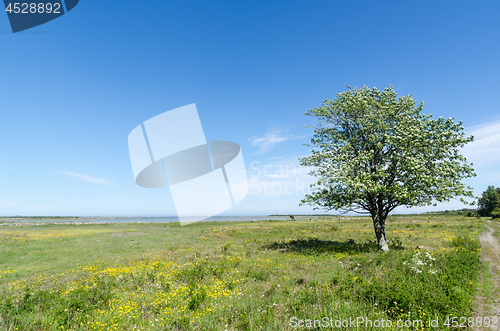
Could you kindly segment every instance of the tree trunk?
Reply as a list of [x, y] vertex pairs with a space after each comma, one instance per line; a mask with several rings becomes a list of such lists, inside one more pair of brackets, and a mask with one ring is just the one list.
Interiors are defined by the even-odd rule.
[[389, 248], [386, 240], [385, 229], [385, 217], [376, 212], [375, 216], [372, 216], [374, 227], [375, 233], [377, 238], [378, 246], [379, 249], [385, 252], [389, 251]]

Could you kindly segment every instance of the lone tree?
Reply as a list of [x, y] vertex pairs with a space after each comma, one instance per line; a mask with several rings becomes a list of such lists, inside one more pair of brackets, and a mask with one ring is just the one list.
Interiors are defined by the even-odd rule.
[[[337, 94], [334, 100], [325, 100], [319, 108], [308, 109], [306, 115], [318, 117], [318, 124], [311, 127], [314, 131], [314, 135], [309, 146], [313, 146], [312, 155], [300, 159], [301, 166], [310, 166], [316, 169], [309, 173], [318, 178], [317, 182], [311, 185], [311, 194], [306, 195], [300, 204], [309, 204], [322, 209], [371, 214], [379, 249], [389, 251], [385, 231], [385, 222], [388, 214], [398, 206], [412, 207], [417, 206], [436, 205], [457, 196], [473, 197], [472, 188], [461, 183], [461, 179], [476, 176], [471, 164], [468, 164], [466, 158], [458, 153], [458, 148], [473, 141], [473, 136], [464, 137], [462, 122], [454, 123], [453, 119], [432, 119], [432, 114], [427, 115], [421, 114], [423, 102], [417, 106], [411, 95], [398, 97], [391, 85], [382, 91], [375, 88], [352, 89], [348, 86], [348, 91]], [[468, 202], [461, 198], [462, 203], [473, 204]]]

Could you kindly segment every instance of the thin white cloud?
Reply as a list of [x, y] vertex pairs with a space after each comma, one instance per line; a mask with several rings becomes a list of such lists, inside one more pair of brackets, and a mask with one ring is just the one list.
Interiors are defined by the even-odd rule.
[[0, 200], [0, 206], [5, 207], [14, 205], [18, 203], [19, 202], [13, 201]]
[[260, 153], [264, 153], [268, 151], [278, 144], [288, 140], [295, 139], [299, 138], [304, 136], [297, 136], [289, 133], [289, 129], [274, 127], [267, 130], [264, 136], [259, 137], [255, 136], [249, 139], [252, 145], [258, 147]]
[[75, 178], [82, 181], [99, 184], [110, 185], [118, 185], [110, 181], [103, 179], [82, 174], [71, 172], [66, 171], [54, 170], [56, 172]]
[[469, 162], [473, 162], [475, 167], [481, 168], [493, 165], [498, 169], [498, 163], [500, 160], [500, 121], [498, 121], [475, 126], [467, 129], [466, 130], [467, 135], [474, 135], [474, 141], [466, 145], [463, 150], [463, 153], [467, 158]]
[[27, 206], [30, 208], [32, 208], [36, 210], [45, 211], [53, 211], [55, 207], [58, 207], [54, 204], [50, 203], [32, 203]]

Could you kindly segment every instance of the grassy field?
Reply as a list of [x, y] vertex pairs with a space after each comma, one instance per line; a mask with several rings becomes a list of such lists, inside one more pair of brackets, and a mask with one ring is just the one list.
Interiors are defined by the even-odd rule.
[[[408, 330], [437, 329], [427, 326], [429, 320], [439, 319], [439, 330], [453, 329], [443, 325], [448, 317], [471, 317], [482, 268], [477, 234], [483, 230], [483, 219], [451, 216], [413, 216], [409, 217], [388, 217], [387, 236], [392, 249], [387, 255], [377, 251], [372, 223], [368, 218], [346, 217], [297, 218], [293, 221], [201, 222], [182, 227], [176, 223], [131, 223], [81, 224], [74, 222], [54, 224], [38, 223], [24, 224], [9, 222], [0, 223], [0, 330], [264, 330], [331, 329], [349, 319], [364, 318], [362, 326], [344, 325], [343, 330], [380, 330], [366, 321], [412, 321], [413, 326], [384, 328], [390, 330]], [[314, 324], [314, 320], [322, 320], [322, 325]]]

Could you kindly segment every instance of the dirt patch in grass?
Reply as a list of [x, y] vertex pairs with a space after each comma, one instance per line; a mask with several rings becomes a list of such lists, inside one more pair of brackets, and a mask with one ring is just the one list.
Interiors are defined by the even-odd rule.
[[[490, 224], [485, 224], [487, 231], [483, 232], [479, 237], [483, 251], [482, 258], [483, 263], [487, 263], [487, 267], [481, 280], [483, 290], [477, 298], [477, 306], [475, 314], [477, 318], [483, 318], [487, 317], [500, 316], [500, 244], [494, 234], [495, 230], [492, 226], [498, 227], [496, 225], [492, 225], [490, 220], [486, 222]], [[475, 330], [481, 329], [480, 327]]]

